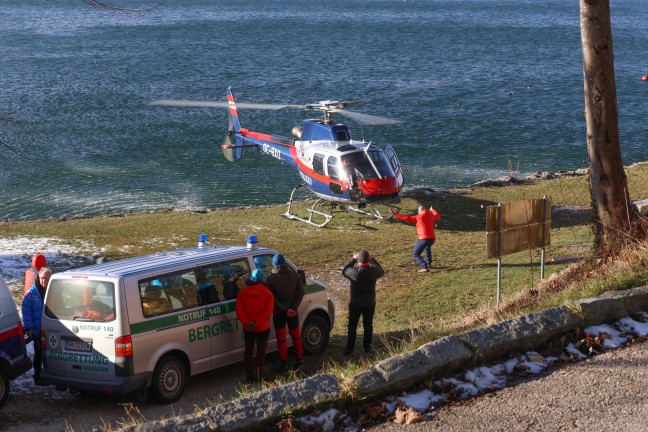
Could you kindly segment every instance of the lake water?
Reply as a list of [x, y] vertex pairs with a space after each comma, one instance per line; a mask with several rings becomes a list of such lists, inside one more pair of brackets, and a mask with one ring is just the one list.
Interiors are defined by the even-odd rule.
[[[144, 13], [124, 14], [91, 8], [80, 1], [20, 2], [0, 0], [0, 221], [110, 214], [167, 208], [210, 208], [287, 202], [291, 189], [300, 182], [297, 173], [252, 149], [235, 165], [225, 161], [219, 148], [228, 124], [224, 109], [150, 107], [149, 101], [170, 98], [225, 101], [225, 89], [231, 85], [239, 102], [278, 103], [309, 103], [327, 99], [366, 101], [356, 111], [399, 119], [399, 125], [361, 127], [349, 122], [354, 138], [394, 145], [405, 168], [406, 189], [425, 186], [443, 190], [510, 173], [568, 170], [587, 166], [578, 1], [557, 0], [330, 0], [168, 1]], [[648, 82], [640, 80], [648, 64], [648, 9], [641, 0], [611, 0], [621, 142], [625, 164], [646, 160]], [[285, 135], [311, 113], [294, 110], [281, 112], [241, 110], [243, 125], [254, 130]], [[138, 9], [160, 3], [123, 0], [119, 4]]]

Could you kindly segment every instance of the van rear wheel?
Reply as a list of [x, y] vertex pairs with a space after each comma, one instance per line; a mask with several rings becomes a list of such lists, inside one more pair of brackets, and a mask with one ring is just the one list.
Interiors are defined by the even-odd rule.
[[10, 389], [10, 385], [8, 377], [5, 371], [3, 370], [0, 364], [0, 407], [2, 407], [8, 398]]
[[303, 325], [302, 332], [302, 339], [303, 349], [306, 354], [317, 354], [323, 352], [328, 344], [330, 329], [328, 322], [323, 318], [315, 314], [311, 314], [306, 319]]
[[181, 360], [174, 356], [168, 356], [161, 359], [158, 363], [155, 369], [151, 386], [151, 391], [156, 400], [161, 403], [166, 404], [177, 401], [181, 397], [187, 382], [187, 374], [185, 366]]

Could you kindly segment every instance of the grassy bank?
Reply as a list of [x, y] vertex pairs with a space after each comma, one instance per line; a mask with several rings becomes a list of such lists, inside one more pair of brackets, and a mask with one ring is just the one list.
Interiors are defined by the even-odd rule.
[[[93, 243], [101, 254], [116, 259], [195, 244], [198, 233], [208, 233], [212, 244], [244, 244], [248, 234], [258, 234], [261, 244], [278, 249], [310, 274], [327, 284], [338, 309], [338, 320], [332, 335], [332, 349], [326, 353], [335, 362], [345, 337], [346, 304], [349, 286], [340, 274], [341, 267], [355, 250], [366, 249], [380, 261], [387, 273], [379, 284], [375, 331], [385, 343], [384, 352], [414, 335], [423, 341], [427, 338], [501, 318], [562, 303], [571, 298], [595, 295], [604, 290], [639, 285], [648, 281], [645, 263], [640, 254], [626, 259], [623, 266], [608, 268], [613, 274], [601, 272], [601, 276], [566, 287], [550, 280], [575, 261], [587, 258], [592, 241], [590, 223], [588, 178], [584, 177], [566, 177], [505, 187], [483, 187], [415, 195], [404, 199], [401, 205], [403, 213], [414, 213], [418, 205], [433, 206], [441, 212], [442, 219], [437, 226], [437, 241], [433, 248], [434, 260], [432, 274], [418, 274], [410, 254], [416, 237], [414, 226], [398, 222], [376, 220], [354, 213], [338, 213], [327, 228], [318, 228], [281, 218], [286, 206], [274, 206], [218, 210], [201, 213], [175, 211], [69, 220], [0, 223], [0, 237], [42, 236]], [[495, 302], [497, 267], [496, 259], [486, 259], [485, 206], [551, 195], [553, 206], [566, 210], [553, 213], [551, 244], [546, 253], [545, 277], [550, 281], [540, 284], [539, 251], [527, 251], [503, 257], [501, 303], [498, 307]], [[648, 164], [638, 164], [627, 169], [632, 200], [648, 198]], [[304, 213], [305, 204], [295, 209]]]

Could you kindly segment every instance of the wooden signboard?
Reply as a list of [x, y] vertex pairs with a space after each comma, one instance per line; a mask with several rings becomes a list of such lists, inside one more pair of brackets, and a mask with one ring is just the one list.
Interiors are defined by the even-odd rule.
[[534, 248], [543, 248], [550, 244], [551, 234], [551, 197], [526, 200], [486, 207], [487, 227], [487, 258], [497, 258], [501, 256]]

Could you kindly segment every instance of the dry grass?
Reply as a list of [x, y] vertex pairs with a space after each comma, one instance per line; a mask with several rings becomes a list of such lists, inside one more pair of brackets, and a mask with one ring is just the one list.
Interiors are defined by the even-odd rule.
[[[490, 187], [455, 190], [410, 196], [401, 202], [402, 213], [414, 212], [419, 205], [433, 206], [441, 212], [442, 218], [437, 227], [437, 241], [433, 247], [433, 273], [418, 275], [411, 253], [416, 234], [413, 226], [398, 222], [373, 220], [354, 213], [339, 213], [327, 228], [319, 229], [281, 218], [285, 206], [225, 209], [201, 213], [170, 211], [115, 217], [25, 222], [0, 222], [0, 237], [36, 236], [55, 237], [71, 242], [90, 241], [112, 260], [131, 256], [194, 245], [198, 233], [209, 233], [212, 244], [244, 244], [248, 234], [257, 234], [262, 244], [278, 249], [308, 273], [326, 284], [336, 305], [337, 317], [329, 348], [324, 354], [310, 359], [305, 374], [332, 373], [345, 380], [379, 360], [440, 337], [545, 308], [571, 303], [574, 299], [595, 296], [607, 290], [643, 285], [648, 282], [648, 244], [640, 243], [605, 265], [593, 263], [589, 252], [593, 239], [590, 225], [588, 181], [584, 176], [532, 182], [510, 187]], [[553, 206], [564, 210], [553, 214], [551, 243], [546, 252], [545, 281], [539, 281], [539, 256], [537, 251], [527, 251], [503, 257], [501, 303], [495, 302], [496, 261], [486, 258], [484, 206], [551, 195]], [[365, 249], [376, 256], [386, 270], [386, 276], [378, 283], [378, 306], [374, 324], [377, 353], [369, 358], [349, 359], [342, 356], [346, 333], [346, 313], [348, 298], [348, 282], [339, 274], [343, 264], [357, 249]], [[631, 197], [636, 200], [648, 197], [648, 164], [638, 164], [626, 169]], [[296, 379], [301, 373], [263, 386], [276, 385]], [[245, 395], [259, 388], [241, 388], [240, 395]], [[304, 209], [308, 203], [297, 203], [294, 210]]]

